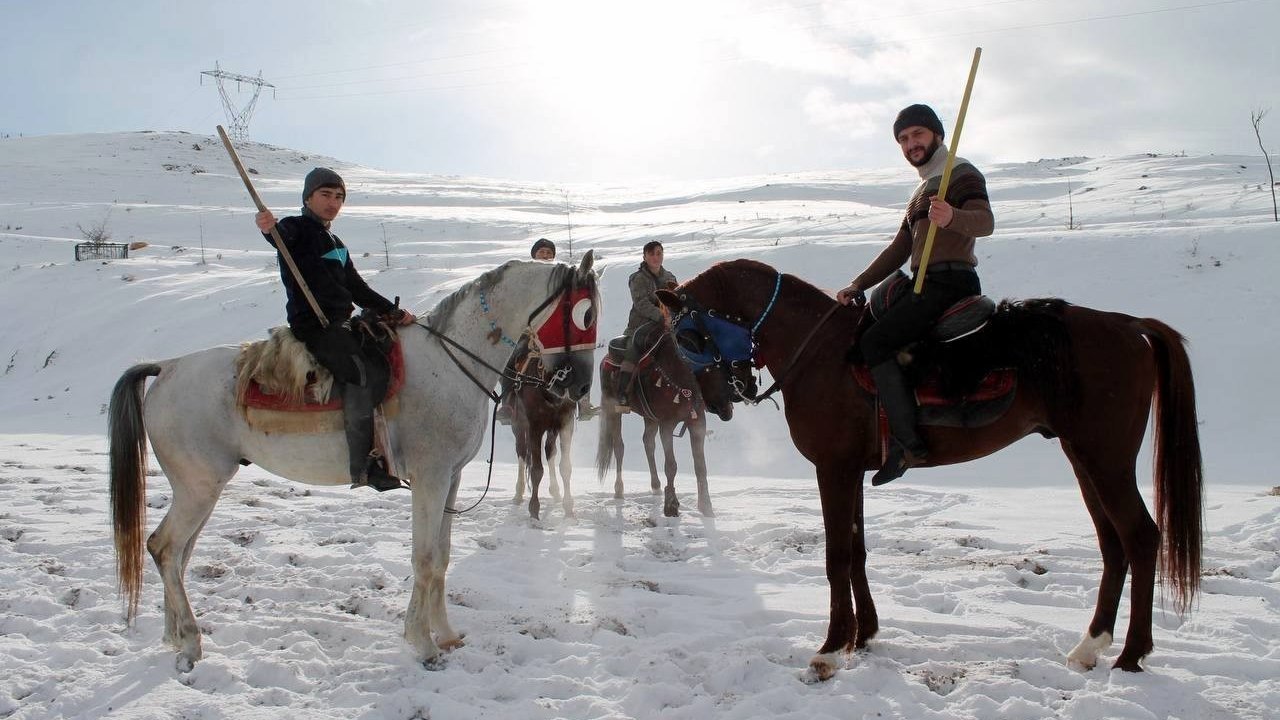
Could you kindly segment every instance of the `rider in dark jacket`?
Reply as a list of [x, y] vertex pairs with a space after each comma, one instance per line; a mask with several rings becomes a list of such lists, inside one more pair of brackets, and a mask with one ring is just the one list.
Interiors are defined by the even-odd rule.
[[302, 214], [277, 221], [269, 209], [256, 214], [255, 223], [273, 245], [269, 232], [274, 225], [305, 283], [327, 321], [327, 328], [315, 314], [300, 284], [281, 257], [279, 264], [281, 277], [286, 289], [288, 323], [293, 333], [332, 374], [343, 400], [352, 485], [369, 485], [381, 490], [402, 486], [401, 481], [390, 474], [381, 459], [373, 453], [373, 412], [375, 403], [386, 391], [390, 374], [386, 358], [371, 344], [364, 349], [349, 323], [356, 305], [391, 317], [401, 326], [415, 323], [416, 317], [371, 289], [357, 271], [343, 242], [329, 230], [346, 200], [345, 183], [337, 173], [327, 168], [314, 168], [304, 181]]

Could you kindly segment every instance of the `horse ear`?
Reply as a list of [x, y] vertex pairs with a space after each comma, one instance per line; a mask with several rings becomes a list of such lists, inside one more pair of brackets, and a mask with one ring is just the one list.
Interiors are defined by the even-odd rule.
[[579, 276], [584, 278], [590, 275], [594, 264], [594, 249], [587, 251], [583, 256], [578, 270]]
[[679, 312], [683, 310], [683, 303], [677, 294], [671, 290], [667, 289], [659, 289], [654, 292], [660, 304], [664, 306], [673, 312]]

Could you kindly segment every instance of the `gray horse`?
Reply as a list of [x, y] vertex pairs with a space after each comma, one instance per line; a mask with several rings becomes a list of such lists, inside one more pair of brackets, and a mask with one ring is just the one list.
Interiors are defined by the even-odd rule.
[[[197, 538], [224, 488], [244, 461], [285, 478], [317, 485], [339, 486], [349, 484], [346, 442], [340, 428], [310, 433], [265, 433], [251, 426], [235, 398], [237, 347], [215, 347], [164, 361], [136, 365], [122, 374], [110, 401], [111, 500], [119, 578], [131, 623], [141, 594], [148, 439], [173, 491], [172, 505], [146, 543], [164, 584], [165, 640], [178, 648], [178, 668], [188, 671], [202, 655], [201, 636], [184, 587], [184, 574]], [[485, 434], [491, 390], [512, 349], [501, 338], [539, 330], [561, 297], [588, 287], [592, 304], [599, 304], [592, 253], [587, 253], [579, 266], [514, 260], [486, 273], [444, 299], [420, 324], [400, 329], [405, 378], [398, 395], [399, 413], [388, 421], [389, 444], [411, 484], [413, 589], [405, 620], [405, 636], [418, 658], [430, 667], [438, 665], [441, 652], [460, 645], [462, 637], [447, 620], [445, 578], [450, 556], [451, 513], [464, 466], [476, 456]], [[555, 356], [553, 391], [575, 400], [591, 388], [592, 353], [566, 352]], [[143, 399], [147, 376], [156, 380]]]

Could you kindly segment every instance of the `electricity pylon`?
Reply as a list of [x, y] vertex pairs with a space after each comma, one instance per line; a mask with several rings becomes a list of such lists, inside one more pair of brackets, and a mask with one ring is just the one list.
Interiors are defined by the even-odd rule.
[[[248, 140], [248, 125], [263, 87], [272, 88], [274, 97], [275, 86], [263, 80], [260, 70], [257, 78], [221, 70], [219, 64], [215, 61], [215, 70], [201, 72], [201, 84], [203, 84], [203, 76], [208, 75], [216, 80], [228, 122], [229, 133], [232, 139], [243, 141]], [[248, 84], [254, 87], [253, 95], [243, 109], [237, 110], [236, 106], [228, 92], [225, 81], [236, 81], [238, 91], [241, 84]]]

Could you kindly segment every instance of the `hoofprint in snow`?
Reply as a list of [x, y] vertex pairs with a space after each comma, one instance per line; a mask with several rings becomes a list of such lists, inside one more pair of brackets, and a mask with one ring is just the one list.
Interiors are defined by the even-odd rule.
[[[881, 634], [825, 686], [806, 685], [801, 670], [826, 632], [827, 598], [820, 509], [811, 481], [713, 475], [718, 517], [664, 518], [660, 498], [638, 491], [617, 502], [608, 488], [579, 484], [575, 521], [549, 511], [537, 524], [499, 487], [471, 514], [456, 520], [449, 588], [450, 619], [468, 638], [439, 671], [424, 671], [401, 636], [412, 580], [408, 496], [308, 487], [248, 467], [231, 483], [204, 531], [188, 571], [188, 587], [205, 644], [205, 657], [190, 674], [177, 671], [173, 651], [162, 644], [163, 614], [159, 577], [150, 565], [136, 627], [123, 623], [106, 524], [106, 453], [102, 438], [10, 435], [3, 438], [0, 649], [0, 713], [24, 718], [73, 717], [183, 717], [740, 717], [953, 717], [1264, 718], [1280, 698], [1276, 668], [1278, 499], [1248, 485], [1209, 488], [1205, 574], [1201, 603], [1186, 620], [1156, 608], [1155, 643], [1145, 674], [1071, 671], [1062, 661], [1090, 617], [1100, 563], [1086, 514], [1072, 483], [1028, 488], [920, 487], [905, 484], [868, 495], [869, 572], [881, 613]], [[147, 502], [153, 519], [167, 510], [172, 499], [161, 478], [152, 478]], [[462, 500], [484, 492], [485, 468], [475, 464], [464, 474]], [[628, 485], [643, 488], [646, 472], [629, 473]], [[502, 464], [495, 475], [513, 478], [514, 466]]]
[[[103, 407], [112, 381], [132, 363], [262, 336], [284, 316], [274, 255], [252, 228], [250, 208], [228, 162], [209, 151], [212, 138], [177, 132], [0, 140], [0, 243], [7, 259], [0, 320], [0, 574], [0, 717], [241, 717], [860, 717], [1266, 717], [1280, 702], [1277, 661], [1280, 527], [1268, 448], [1280, 429], [1270, 377], [1280, 299], [1271, 277], [1280, 262], [1260, 158], [1145, 156], [1047, 161], [985, 168], [996, 205], [997, 235], [978, 246], [984, 286], [992, 297], [1059, 296], [1085, 305], [1162, 318], [1190, 338], [1206, 463], [1205, 573], [1199, 605], [1184, 619], [1157, 608], [1154, 650], [1142, 675], [1073, 672], [1063, 662], [1087, 622], [1102, 564], [1069, 468], [1054, 443], [1034, 437], [984, 461], [923, 472], [868, 494], [869, 565], [882, 633], [827, 684], [805, 685], [800, 670], [825, 633], [827, 603], [818, 502], [810, 468], [791, 448], [781, 416], [767, 407], [739, 412], [731, 426], [712, 421], [706, 448], [718, 517], [666, 520], [650, 495], [637, 491], [620, 503], [580, 482], [576, 521], [549, 511], [538, 524], [507, 502], [515, 468], [499, 463], [489, 501], [455, 523], [449, 614], [468, 640], [437, 673], [421, 669], [400, 634], [410, 585], [408, 500], [340, 489], [316, 491], [247, 467], [233, 481], [202, 534], [186, 576], [207, 656], [191, 673], [177, 673], [173, 652], [163, 646], [158, 575], [147, 566], [140, 620], [127, 629], [115, 593], [107, 516]], [[626, 280], [646, 239], [663, 240], [670, 269], [685, 280], [720, 258], [755, 257], [827, 288], [840, 286], [884, 246], [912, 184], [908, 169], [815, 173], [633, 188], [563, 187], [386, 173], [253, 144], [241, 151], [276, 213], [296, 207], [302, 174], [318, 163], [336, 166], [347, 179], [352, 198], [336, 227], [374, 287], [418, 311], [546, 235], [571, 254], [594, 248], [603, 258], [604, 336], [625, 324]], [[71, 263], [77, 229], [105, 221], [117, 240], [151, 243], [125, 261]], [[166, 482], [149, 477], [150, 528], [170, 504]], [[476, 462], [464, 471], [461, 498], [481, 496], [486, 466]], [[643, 460], [629, 455], [627, 487], [643, 488]], [[589, 474], [591, 442], [573, 448], [578, 473]], [[511, 458], [509, 434], [499, 433], [499, 458]], [[690, 507], [691, 476], [676, 481]]]

